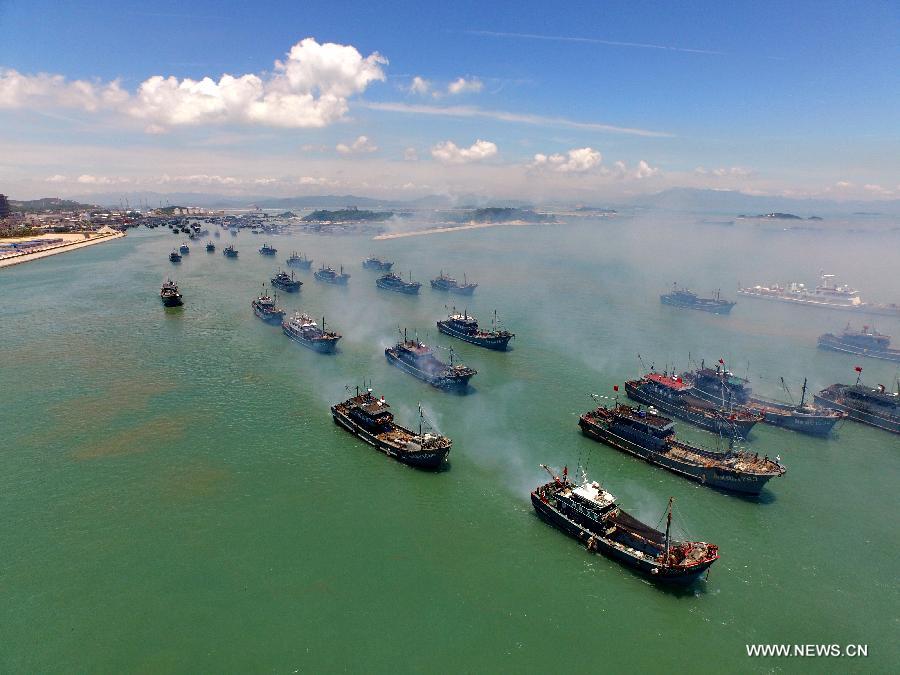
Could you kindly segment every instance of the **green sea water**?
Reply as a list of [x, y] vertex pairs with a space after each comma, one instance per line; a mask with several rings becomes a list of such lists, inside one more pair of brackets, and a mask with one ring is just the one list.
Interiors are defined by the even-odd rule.
[[[848, 422], [826, 441], [758, 425], [749, 446], [762, 454], [780, 454], [789, 471], [755, 500], [710, 490], [581, 437], [576, 422], [595, 392], [606, 395], [645, 365], [688, 367], [688, 359], [723, 360], [764, 396], [782, 397], [781, 376], [797, 397], [804, 376], [813, 390], [854, 377], [857, 362], [870, 384], [894, 382], [896, 365], [817, 350], [816, 335], [844, 328], [846, 314], [735, 297], [737, 282], [815, 281], [821, 268], [836, 273], [868, 299], [887, 302], [900, 299], [900, 235], [802, 233], [623, 218], [523, 227], [505, 227], [384, 241], [296, 234], [271, 238], [277, 261], [256, 252], [266, 238], [244, 231], [235, 239], [240, 258], [224, 259], [225, 233], [211, 255], [199, 243], [178, 267], [166, 255], [181, 240], [166, 229], [130, 231], [127, 238], [0, 271], [0, 670], [7, 672], [491, 672], [586, 671], [889, 672], [900, 662], [897, 517], [900, 437]], [[573, 467], [580, 462], [634, 515], [654, 525], [674, 495], [677, 531], [720, 545], [721, 557], [705, 581], [681, 592], [660, 587], [585, 548], [535, 518], [528, 492], [545, 479], [540, 463]], [[365, 378], [391, 402], [399, 421], [415, 424], [417, 402], [454, 442], [449, 470], [435, 474], [409, 469], [364, 446], [332, 423], [328, 407]], [[304, 271], [302, 293], [281, 296], [284, 306], [322, 317], [344, 337], [334, 357], [308, 351], [254, 317], [248, 303], [293, 248], [353, 273], [348, 288], [321, 285]], [[382, 350], [396, 338], [398, 325], [434, 344], [455, 347], [458, 358], [479, 371], [468, 396], [444, 394], [387, 365]], [[437, 335], [434, 324], [454, 302], [487, 322], [495, 308], [516, 338], [509, 353], [491, 352]], [[747, 643], [869, 645], [866, 659], [747, 658]], [[657, 295], [674, 281], [740, 300], [730, 317], [662, 307]], [[394, 270], [425, 283], [418, 298], [380, 291], [359, 261], [372, 253], [397, 261]], [[441, 269], [481, 284], [470, 300], [433, 292], [426, 282]], [[162, 309], [158, 287], [167, 275], [175, 276], [187, 301], [183, 309]], [[680, 436], [712, 446], [716, 437], [679, 423]], [[900, 343], [900, 322], [880, 317], [875, 325]]]

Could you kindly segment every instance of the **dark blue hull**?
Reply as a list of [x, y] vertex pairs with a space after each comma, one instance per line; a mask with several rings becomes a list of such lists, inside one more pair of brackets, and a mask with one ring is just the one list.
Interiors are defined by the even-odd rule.
[[544, 502], [533, 492], [531, 496], [532, 505], [540, 518], [585, 545], [591, 551], [600, 553], [639, 571], [655, 581], [680, 584], [690, 584], [695, 582], [707, 571], [713, 561], [700, 563], [687, 570], [665, 567], [654, 561], [650, 561], [633, 555], [613, 544], [600, 533], [594, 533], [568, 518], [550, 505]]
[[376, 282], [377, 287], [381, 289], [395, 292], [410, 295], [417, 295], [421, 287], [417, 284], [411, 284], [395, 285], [383, 283], [379, 278]]
[[440, 332], [472, 344], [489, 349], [503, 351], [507, 349], [509, 341], [512, 339], [512, 335], [497, 337], [484, 337], [474, 336], [456, 329], [446, 321], [437, 321], [437, 327]]
[[664, 295], [660, 297], [662, 304], [676, 307], [690, 309], [723, 315], [729, 314], [735, 303], [725, 302], [699, 302], [697, 303], [683, 302]]
[[706, 430], [729, 437], [746, 438], [752, 428], [756, 424], [756, 420], [730, 420], [724, 415], [711, 416], [674, 405], [645, 387], [636, 387], [626, 384], [626, 395], [631, 399], [648, 405], [652, 405], [665, 413], [692, 423]]
[[683, 461], [667, 452], [658, 452], [613, 433], [601, 425], [587, 423], [583, 419], [578, 422], [585, 436], [586, 436], [687, 478], [715, 488], [752, 495], [758, 495], [772, 476], [766, 475], [741, 474], [725, 468], [713, 466], [697, 466]]
[[422, 380], [435, 387], [444, 390], [465, 391], [468, 387], [468, 382], [472, 375], [461, 377], [446, 377], [442, 375], [427, 372], [418, 368], [395, 356], [389, 347], [385, 352], [386, 359], [390, 363], [419, 379]]
[[336, 352], [337, 339], [331, 340], [311, 340], [306, 338], [302, 335], [294, 332], [287, 327], [283, 325], [283, 333], [296, 342], [310, 349], [319, 353], [326, 353], [331, 354]]

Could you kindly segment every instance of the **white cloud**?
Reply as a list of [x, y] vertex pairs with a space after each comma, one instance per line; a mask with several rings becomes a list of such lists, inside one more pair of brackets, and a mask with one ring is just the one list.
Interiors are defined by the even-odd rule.
[[297, 179], [298, 184], [306, 186], [332, 186], [337, 185], [337, 182], [324, 177], [319, 177], [303, 176]]
[[337, 152], [341, 154], [354, 154], [369, 153], [377, 151], [378, 147], [371, 142], [366, 135], [360, 135], [353, 143], [349, 145], [342, 143], [337, 144], [336, 147]]
[[69, 181], [68, 177], [64, 175], [57, 174], [55, 175], [49, 176], [45, 178], [45, 182], [52, 183], [64, 183]]
[[644, 160], [640, 160], [637, 167], [633, 173], [633, 177], [639, 179], [647, 178], [655, 176], [659, 174], [659, 169], [651, 166]]
[[437, 144], [431, 150], [432, 156], [439, 161], [448, 164], [460, 164], [479, 161], [489, 158], [497, 154], [497, 146], [492, 142], [479, 139], [469, 148], [461, 148], [451, 141], [445, 141]]
[[864, 190], [872, 194], [885, 196], [892, 195], [894, 192], [878, 184], [865, 184], [863, 187]]
[[419, 159], [417, 150], [413, 147], [407, 147], [404, 151], [404, 160], [409, 161], [416, 161]]
[[736, 166], [729, 167], [722, 167], [709, 170], [701, 166], [694, 169], [694, 174], [699, 176], [732, 177], [748, 177], [753, 175], [753, 171], [745, 168]]
[[534, 155], [533, 161], [528, 167], [538, 169], [546, 169], [562, 173], [581, 173], [589, 171], [599, 166], [602, 161], [602, 156], [600, 152], [589, 147], [568, 150], [566, 154], [558, 154], [547, 155], [539, 153]]
[[853, 187], [853, 183], [846, 181], [839, 181], [835, 183], [835, 187], [839, 189], [847, 189]]
[[63, 76], [41, 73], [31, 76], [22, 74], [12, 69], [0, 69], [0, 108], [55, 107], [79, 109], [92, 112], [100, 109], [119, 106], [128, 100], [128, 93], [121, 88], [118, 79], [108, 83], [92, 82], [81, 80], [67, 81]]
[[420, 76], [414, 76], [409, 87], [409, 92], [413, 94], [426, 95], [431, 91], [431, 82]]
[[388, 61], [376, 52], [364, 58], [354, 46], [329, 43], [320, 44], [313, 38], [305, 38], [291, 48], [284, 61], [276, 60], [272, 74], [222, 75], [218, 81], [208, 77], [197, 80], [155, 75], [142, 82], [133, 96], [121, 88], [118, 81], [103, 84], [77, 80], [69, 82], [63, 76], [42, 74], [27, 76], [12, 70], [0, 70], [0, 108], [64, 107], [95, 111], [103, 109], [122, 111], [132, 117], [146, 121], [148, 133], [159, 133], [172, 126], [221, 123], [254, 124], [290, 128], [311, 128], [324, 127], [344, 117], [348, 109], [348, 98], [362, 92], [373, 82], [386, 79], [382, 67]]
[[473, 78], [467, 79], [463, 77], [459, 77], [448, 85], [447, 90], [447, 95], [459, 95], [469, 93], [476, 93], [482, 91], [484, 84], [477, 78]]
[[83, 174], [77, 177], [76, 182], [80, 184], [89, 185], [110, 185], [130, 182], [129, 178], [102, 176], [98, 176], [87, 174]]

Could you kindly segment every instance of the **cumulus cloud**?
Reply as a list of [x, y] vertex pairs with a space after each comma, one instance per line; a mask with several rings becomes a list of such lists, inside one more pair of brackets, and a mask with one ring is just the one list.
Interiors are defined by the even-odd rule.
[[272, 74], [222, 75], [217, 81], [209, 77], [197, 80], [155, 75], [142, 82], [133, 95], [120, 88], [119, 82], [102, 83], [77, 80], [69, 82], [63, 76], [42, 74], [27, 76], [12, 70], [0, 70], [0, 107], [21, 108], [44, 106], [77, 108], [89, 111], [105, 109], [118, 110], [148, 123], [147, 132], [157, 133], [174, 126], [217, 123], [254, 124], [290, 128], [322, 128], [344, 117], [351, 96], [361, 93], [373, 82], [386, 79], [382, 67], [388, 61], [376, 52], [364, 58], [354, 46], [318, 42], [313, 38], [306, 38], [294, 45], [283, 60], [276, 60]]
[[468, 93], [477, 93], [482, 91], [484, 84], [477, 78], [473, 78], [467, 79], [463, 77], [459, 77], [448, 85], [447, 90], [447, 94], [452, 95], [458, 95]]
[[67, 81], [63, 76], [41, 73], [34, 75], [24, 75], [13, 69], [0, 69], [0, 108], [57, 107], [79, 109], [91, 112], [104, 108], [116, 107], [125, 103], [129, 97], [128, 93], [122, 89], [118, 80], [107, 83], [93, 82], [82, 80]]
[[409, 161], [416, 161], [419, 159], [417, 150], [413, 147], [407, 147], [404, 151], [404, 160]]
[[57, 174], [55, 175], [49, 176], [45, 178], [45, 182], [52, 183], [64, 183], [69, 181], [68, 177], [64, 175]]
[[640, 160], [637, 167], [633, 173], [633, 178], [642, 179], [652, 177], [659, 174], [659, 169], [655, 167], [651, 167], [645, 160]]
[[366, 135], [361, 135], [351, 144], [340, 143], [336, 145], [337, 152], [341, 154], [356, 154], [369, 153], [377, 151], [378, 147], [371, 142]]
[[730, 167], [721, 167], [713, 169], [707, 169], [703, 166], [699, 166], [694, 169], [694, 174], [699, 176], [732, 177], [748, 177], [754, 174], [752, 170], [737, 166]]
[[420, 76], [414, 76], [409, 87], [409, 92], [413, 94], [426, 95], [431, 91], [431, 82]]
[[535, 169], [546, 169], [562, 173], [583, 173], [598, 167], [602, 161], [602, 156], [600, 152], [589, 147], [570, 149], [566, 154], [555, 153], [549, 156], [541, 153], [535, 154], [532, 162], [529, 167]]
[[324, 177], [303, 176], [297, 179], [298, 184], [306, 186], [332, 186], [337, 185], [337, 182]]
[[448, 164], [460, 164], [480, 161], [491, 157], [497, 154], [498, 148], [493, 142], [478, 139], [475, 143], [468, 148], [461, 148], [451, 141], [446, 141], [439, 143], [432, 147], [431, 154], [434, 158], [443, 163]]
[[853, 183], [846, 181], [839, 181], [835, 183], [835, 187], [839, 189], [847, 189], [853, 187]]
[[77, 177], [76, 182], [80, 184], [89, 185], [110, 185], [130, 182], [128, 178], [120, 177], [98, 176], [87, 174], [83, 174]]

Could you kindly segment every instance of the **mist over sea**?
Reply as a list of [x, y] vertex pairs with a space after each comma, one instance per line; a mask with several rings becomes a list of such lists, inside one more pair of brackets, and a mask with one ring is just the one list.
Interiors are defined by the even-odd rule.
[[[867, 323], [900, 341], [900, 321], [737, 297], [737, 286], [797, 281], [813, 286], [823, 270], [859, 290], [864, 302], [900, 303], [900, 231], [886, 217], [858, 216], [823, 221], [808, 229], [787, 229], [797, 224], [642, 211], [605, 218], [564, 218], [562, 223], [496, 227], [380, 241], [360, 236], [254, 235], [245, 230], [234, 240], [240, 258], [229, 261], [220, 252], [233, 238], [224, 231], [212, 255], [198, 241], [178, 267], [166, 255], [183, 240], [165, 229], [129, 231], [127, 238], [0, 271], [0, 390], [3, 394], [0, 464], [2, 629], [0, 669], [13, 672], [203, 671], [425, 671], [648, 670], [747, 671], [746, 643], [868, 643], [867, 671], [885, 671], [898, 662], [896, 556], [900, 437], [849, 422], [825, 441], [758, 424], [747, 446], [761, 454], [780, 455], [789, 470], [755, 501], [716, 492], [581, 437], [576, 422], [595, 394], [607, 395], [646, 365], [680, 370], [721, 358], [762, 396], [788, 400], [781, 377], [797, 400], [804, 377], [812, 391], [853, 379], [860, 364], [863, 382], [896, 387], [897, 365], [816, 349], [817, 335]], [[606, 558], [595, 556], [533, 515], [528, 492], [545, 479], [540, 464], [582, 466], [634, 515], [654, 525], [674, 495], [677, 532], [720, 545], [721, 557], [706, 580], [685, 591], [661, 589]], [[449, 470], [429, 475], [387, 459], [332, 424], [328, 407], [365, 379], [391, 403], [399, 422], [413, 425], [420, 401], [435, 426], [454, 441]], [[294, 249], [354, 275], [346, 288], [322, 284], [302, 270], [300, 294], [279, 294], [279, 304], [320, 317], [343, 336], [336, 356], [314, 354], [254, 317], [249, 303]], [[440, 392], [386, 364], [383, 352], [404, 329], [478, 370], [466, 397]], [[489, 324], [494, 310], [516, 337], [508, 354], [488, 351], [439, 335], [434, 325], [454, 304]], [[729, 317], [662, 306], [658, 297], [674, 283], [738, 301]], [[395, 261], [394, 271], [424, 283], [419, 297], [380, 291], [360, 260], [373, 254]], [[479, 283], [471, 299], [437, 293], [427, 283], [441, 271]], [[165, 311], [159, 302], [159, 285], [169, 275], [178, 281], [186, 307]], [[679, 436], [713, 447], [716, 437], [680, 422]], [[279, 249], [275, 261], [256, 252], [266, 240]]]

